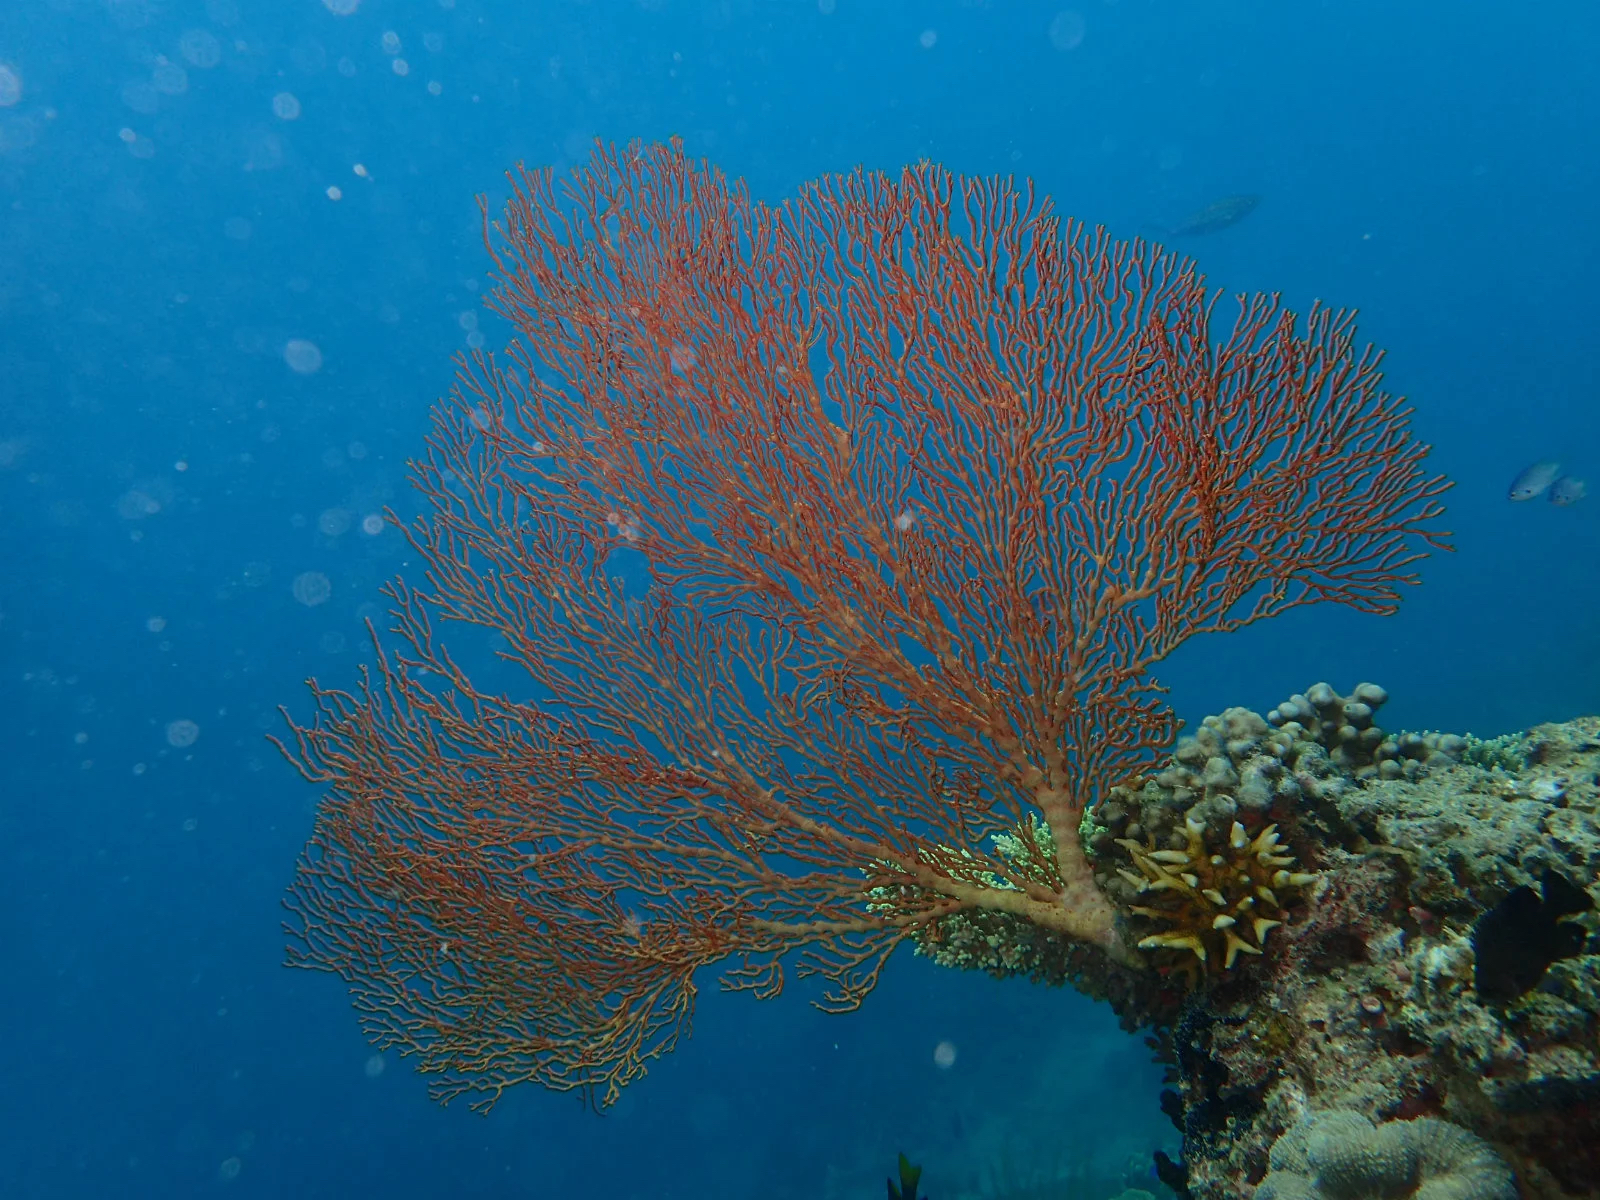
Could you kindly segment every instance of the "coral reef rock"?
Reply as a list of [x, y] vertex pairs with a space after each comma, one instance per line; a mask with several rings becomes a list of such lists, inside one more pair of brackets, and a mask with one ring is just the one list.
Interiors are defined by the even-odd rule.
[[[1198, 827], [1210, 845], [1229, 845], [1276, 825], [1274, 856], [1295, 859], [1294, 875], [1315, 879], [1280, 899], [1263, 951], [1160, 997], [1173, 1005], [1123, 1017], [1155, 1028], [1171, 1087], [1162, 1104], [1183, 1135], [1183, 1186], [1192, 1200], [1358, 1196], [1564, 1200], [1600, 1195], [1600, 945], [1593, 911], [1569, 917], [1584, 928], [1525, 994], [1485, 998], [1474, 985], [1473, 927], [1518, 888], [1537, 889], [1552, 871], [1594, 896], [1600, 854], [1600, 718], [1587, 718], [1488, 741], [1446, 734], [1389, 734], [1374, 723], [1383, 689], [1364, 684], [1345, 697], [1320, 684], [1263, 716], [1238, 708], [1206, 720], [1152, 777], [1108, 795], [1081, 832], [1096, 858], [1102, 887], [1126, 906], [1135, 938], [1150, 902], [1137, 894], [1150, 846], [1183, 851]], [[1415, 1185], [1338, 1190], [1391, 1167]], [[1360, 1145], [1347, 1171], [1338, 1158], [1345, 1137]], [[1441, 1155], [1460, 1161], [1448, 1183]]]

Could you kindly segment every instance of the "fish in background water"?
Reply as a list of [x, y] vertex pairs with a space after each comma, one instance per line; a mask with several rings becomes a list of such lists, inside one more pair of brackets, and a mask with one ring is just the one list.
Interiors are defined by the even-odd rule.
[[1172, 237], [1193, 236], [1214, 233], [1230, 227], [1248, 216], [1260, 204], [1261, 196], [1252, 194], [1225, 196], [1216, 200], [1172, 226], [1154, 226], [1164, 236]]
[[1513, 480], [1508, 490], [1508, 498], [1513, 501], [1523, 501], [1531, 499], [1543, 493], [1562, 476], [1559, 462], [1547, 460], [1534, 463], [1522, 470]]
[[1548, 497], [1550, 502], [1559, 506], [1565, 506], [1575, 503], [1587, 494], [1586, 484], [1581, 480], [1564, 475], [1549, 486]]

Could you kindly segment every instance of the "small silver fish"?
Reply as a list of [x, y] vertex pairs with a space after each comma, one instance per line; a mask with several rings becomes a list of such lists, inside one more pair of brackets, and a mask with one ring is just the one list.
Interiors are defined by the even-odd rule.
[[1190, 236], [1214, 233], [1230, 227], [1246, 217], [1257, 207], [1261, 198], [1257, 195], [1233, 195], [1216, 200], [1186, 218], [1170, 231], [1171, 236]]
[[1548, 495], [1550, 502], [1560, 506], [1571, 505], [1586, 496], [1586, 484], [1581, 480], [1567, 476], [1563, 476], [1550, 485]]
[[1560, 466], [1558, 462], [1546, 460], [1534, 463], [1520, 472], [1511, 483], [1508, 492], [1509, 499], [1513, 501], [1523, 501], [1534, 498], [1547, 490], [1560, 476]]

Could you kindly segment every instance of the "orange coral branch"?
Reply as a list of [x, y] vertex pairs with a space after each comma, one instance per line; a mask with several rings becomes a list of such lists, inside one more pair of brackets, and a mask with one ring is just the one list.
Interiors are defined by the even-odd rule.
[[[1437, 533], [1442, 490], [1347, 315], [1316, 309], [1302, 322], [1269, 297], [1243, 298], [1230, 331], [1213, 333], [1213, 302], [1191, 263], [1057, 219], [1032, 193], [998, 181], [961, 181], [932, 165], [821, 181], [781, 208], [768, 208], [671, 146], [600, 152], [559, 191], [550, 173], [522, 173], [490, 243], [501, 281], [493, 305], [518, 331], [506, 357], [467, 360], [414, 477], [431, 510], [407, 532], [429, 570], [425, 592], [394, 586], [401, 657], [381, 659], [356, 696], [317, 689], [317, 721], [295, 729], [294, 759], [329, 792], [290, 898], [294, 963], [341, 972], [375, 1038], [419, 1053], [445, 1096], [532, 1080], [612, 1098], [688, 1026], [698, 967], [725, 962], [724, 985], [775, 994], [790, 951], [799, 973], [822, 975], [831, 1007], [858, 1005], [903, 937], [962, 909], [995, 909], [1129, 958], [1076, 835], [1078, 816], [1104, 788], [1143, 770], [1177, 727], [1150, 671], [1184, 641], [1323, 599], [1386, 613]], [[434, 638], [438, 618], [492, 630], [520, 701], [475, 684]], [[1035, 813], [1050, 824], [1057, 855], [999, 856], [991, 838], [1025, 827]]]

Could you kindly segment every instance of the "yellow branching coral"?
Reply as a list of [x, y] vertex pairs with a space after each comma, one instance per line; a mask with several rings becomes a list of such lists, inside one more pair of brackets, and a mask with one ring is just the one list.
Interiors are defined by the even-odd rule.
[[1297, 860], [1279, 840], [1276, 825], [1268, 825], [1251, 839], [1242, 824], [1233, 822], [1226, 847], [1215, 851], [1206, 845], [1204, 824], [1189, 817], [1185, 824], [1188, 846], [1184, 849], [1157, 849], [1129, 839], [1118, 839], [1116, 843], [1127, 851], [1140, 874], [1119, 868], [1119, 874], [1133, 886], [1144, 903], [1128, 906], [1133, 914], [1159, 923], [1162, 928], [1137, 942], [1139, 948], [1193, 953], [1190, 968], [1232, 970], [1238, 955], [1261, 955], [1268, 931], [1282, 923], [1285, 896], [1314, 882], [1317, 875], [1296, 870]]

